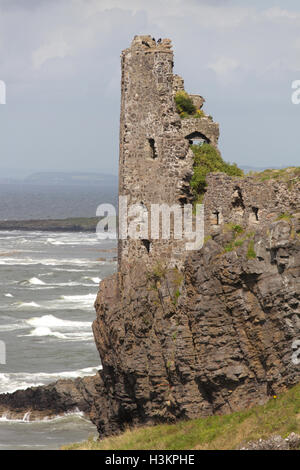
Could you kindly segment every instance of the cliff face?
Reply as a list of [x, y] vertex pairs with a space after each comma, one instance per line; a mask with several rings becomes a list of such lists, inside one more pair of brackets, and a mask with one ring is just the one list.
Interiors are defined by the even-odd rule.
[[159, 264], [150, 271], [145, 269], [143, 264], [136, 263], [125, 277], [119, 273], [102, 282], [96, 303], [97, 318], [93, 326], [95, 338], [103, 366], [91, 414], [101, 436], [119, 431], [127, 425], [171, 421], [178, 418], [191, 418], [242, 409], [254, 404], [263, 403], [271, 396], [298, 382], [300, 377], [300, 365], [293, 355], [300, 332], [300, 215], [293, 217], [262, 224], [253, 231], [246, 230], [238, 235], [227, 227], [213, 234], [203, 248], [187, 257], [183, 274], [175, 269], [165, 269]]

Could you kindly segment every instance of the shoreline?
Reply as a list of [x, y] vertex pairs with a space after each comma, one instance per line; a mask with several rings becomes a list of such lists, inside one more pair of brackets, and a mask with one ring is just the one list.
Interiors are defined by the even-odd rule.
[[95, 232], [97, 225], [101, 218], [95, 217], [86, 218], [82, 217], [74, 217], [76, 218], [56, 219], [43, 219], [35, 220], [37, 219], [23, 220], [0, 220], [0, 231], [12, 231], [16, 230], [29, 231], [38, 231], [61, 232]]

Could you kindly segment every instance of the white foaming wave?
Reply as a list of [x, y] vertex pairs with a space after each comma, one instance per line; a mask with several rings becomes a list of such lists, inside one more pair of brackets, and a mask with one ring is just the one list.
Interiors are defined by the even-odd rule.
[[[22, 419], [13, 419], [9, 417], [9, 413], [4, 413], [0, 418], [0, 422], [15, 423], [28, 423], [32, 424], [45, 423], [45, 422], [50, 423], [58, 421], [62, 421], [71, 418], [78, 418], [90, 424], [90, 420], [85, 417], [85, 414], [76, 407], [73, 411], [66, 412], [62, 414], [51, 417], [45, 417], [41, 419], [30, 420], [31, 414], [29, 411], [25, 413]], [[32, 445], [25, 445], [24, 443], [23, 447], [32, 447]], [[34, 447], [43, 447], [43, 445], [37, 445]]]
[[10, 324], [4, 325], [0, 325], [0, 332], [4, 332], [17, 330], [20, 329], [24, 329], [24, 325], [23, 325], [20, 323], [12, 323]]
[[30, 279], [29, 279], [28, 283], [32, 285], [46, 285], [44, 284], [46, 283], [41, 280], [35, 277], [34, 277]]
[[90, 277], [86, 276], [82, 279], [89, 280], [90, 280], [94, 283], [97, 284], [101, 282], [101, 278], [97, 277]]
[[13, 294], [7, 293], [3, 295], [6, 297], [11, 298], [15, 297], [12, 295]]
[[45, 315], [41, 317], [35, 317], [31, 318], [28, 320], [26, 320], [26, 323], [36, 328], [41, 327], [52, 328], [50, 327], [67, 328], [91, 328], [92, 323], [90, 322], [73, 321], [67, 320], [63, 320], [52, 315]]
[[61, 333], [51, 331], [51, 329], [47, 327], [38, 327], [33, 330], [27, 335], [19, 335], [22, 336], [33, 336], [37, 337], [52, 336], [61, 339], [67, 339], [67, 336]]
[[44, 282], [38, 278], [37, 277], [33, 277], [28, 280], [22, 281], [21, 280], [20, 284], [25, 284], [37, 286], [40, 285], [45, 285], [45, 282]]
[[[14, 304], [18, 310], [24, 309], [25, 310], [35, 308], [33, 309], [40, 308], [44, 310], [63, 310], [67, 309], [72, 310], [76, 309], [87, 310], [93, 309], [93, 307], [96, 297], [96, 292], [83, 295], [63, 295], [55, 300], [45, 301], [41, 303], [41, 305], [33, 301], [31, 302], [24, 302], [14, 303]], [[45, 317], [52, 316], [49, 315]], [[94, 283], [92, 286], [94, 287]]]
[[35, 302], [31, 301], [33, 302], [22, 302], [17, 305], [18, 310], [19, 309], [36, 308], [40, 308], [41, 306]]
[[86, 272], [86, 269], [74, 269], [58, 268], [54, 268], [55, 271], [70, 272]]
[[93, 341], [93, 335], [92, 331], [88, 332], [68, 333], [61, 333], [56, 331], [52, 331], [49, 327], [37, 327], [28, 334], [26, 335], [18, 335], [18, 337], [53, 337], [60, 340], [69, 341], [67, 342]]
[[61, 296], [61, 301], [63, 301], [63, 304], [65, 308], [69, 308], [74, 309], [74, 308], [85, 309], [92, 309], [96, 298], [96, 293], [88, 293], [90, 294], [82, 295], [65, 295]]
[[96, 367], [90, 367], [77, 370], [73, 371], [68, 371], [53, 373], [47, 373], [43, 372], [37, 373], [28, 373], [24, 372], [20, 373], [0, 373], [0, 387], [1, 393], [12, 393], [17, 390], [23, 390], [32, 387], [48, 384], [59, 379], [75, 379], [79, 377], [91, 376], [96, 374], [98, 370], [102, 368], [100, 365]]
[[13, 258], [15, 259], [10, 258], [0, 257], [0, 265], [14, 265], [12, 266], [21, 265], [42, 265], [49, 266], [72, 265], [85, 266], [92, 265], [98, 265], [105, 264], [105, 262], [95, 260], [87, 259], [43, 259], [21, 258]]
[[[32, 278], [28, 280], [19, 282], [19, 284], [23, 286], [23, 285], [36, 288], [43, 289], [53, 289], [59, 287], [77, 287], [75, 286], [89, 287], [93, 286], [93, 284], [83, 283], [74, 281], [64, 282], [63, 283], [57, 282], [52, 282], [46, 283], [43, 281], [35, 277]], [[85, 278], [91, 280], [92, 280], [92, 278]], [[98, 279], [99, 278], [95, 278], [93, 279]]]
[[91, 234], [83, 236], [83, 233], [82, 233], [76, 237], [72, 236], [68, 237], [62, 235], [58, 235], [57, 238], [50, 237], [46, 239], [45, 243], [48, 244], [56, 246], [69, 245], [67, 246], [82, 245], [89, 245], [93, 246], [99, 244], [99, 241], [95, 235], [96, 234]]

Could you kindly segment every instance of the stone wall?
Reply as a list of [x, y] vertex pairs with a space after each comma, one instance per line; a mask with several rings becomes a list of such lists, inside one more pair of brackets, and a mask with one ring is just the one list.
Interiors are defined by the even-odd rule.
[[223, 173], [214, 173], [207, 176], [207, 191], [204, 198], [205, 214], [205, 222], [206, 232], [216, 231], [221, 230], [224, 224], [233, 223], [254, 228], [269, 221], [275, 220], [282, 214], [292, 214], [296, 212], [300, 212], [300, 179], [294, 176], [292, 171], [286, 170], [286, 181], [281, 181], [274, 179], [261, 181], [258, 176], [248, 176], [241, 178], [233, 178]]

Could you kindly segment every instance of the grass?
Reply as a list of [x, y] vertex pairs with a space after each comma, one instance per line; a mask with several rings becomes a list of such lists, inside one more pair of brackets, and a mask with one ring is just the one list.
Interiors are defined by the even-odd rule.
[[300, 180], [300, 167], [286, 167], [288, 168], [278, 169], [268, 169], [261, 172], [253, 173], [249, 173], [257, 179], [261, 181], [274, 180], [276, 180], [284, 182], [288, 182], [293, 179], [296, 180], [294, 181]]
[[[224, 253], [227, 253], [235, 250], [235, 249], [243, 246], [244, 242], [254, 237], [255, 232], [245, 232], [245, 229], [241, 226], [237, 224], [231, 223], [227, 223], [229, 224], [225, 224], [223, 229], [225, 233], [231, 232], [232, 234], [233, 240], [226, 244], [224, 248]], [[256, 254], [254, 250], [254, 241], [250, 240], [248, 247], [247, 258], [249, 259], [256, 258]]]
[[254, 241], [252, 240], [249, 242], [247, 254], [247, 259], [255, 259], [256, 257], [256, 253], [254, 249]]
[[291, 214], [287, 213], [283, 213], [279, 215], [276, 220], [278, 221], [281, 220], [291, 220], [292, 216]]
[[285, 438], [292, 432], [300, 433], [300, 384], [280, 396], [270, 399], [264, 406], [257, 406], [242, 412], [236, 412], [229, 415], [216, 416], [188, 421], [182, 421], [175, 424], [165, 424], [129, 430], [118, 436], [106, 438], [100, 441], [95, 441], [93, 437], [82, 443], [65, 446], [64, 450], [185, 450], [192, 449], [221, 450], [238, 448], [241, 444], [261, 438], [267, 438], [274, 434], [278, 434]]

